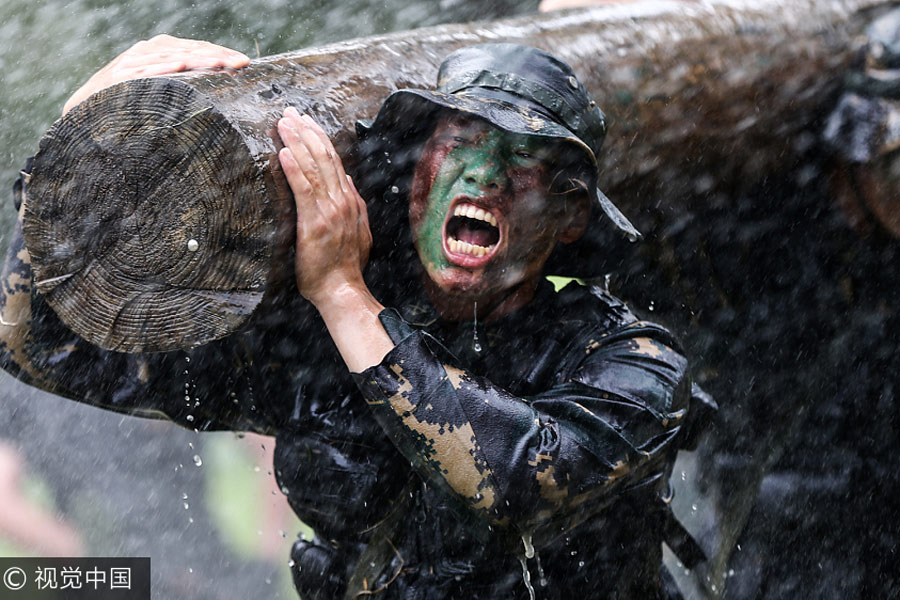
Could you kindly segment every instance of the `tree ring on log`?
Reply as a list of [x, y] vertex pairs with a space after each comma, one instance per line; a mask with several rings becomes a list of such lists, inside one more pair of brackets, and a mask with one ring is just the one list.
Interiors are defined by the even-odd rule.
[[174, 79], [154, 78], [123, 83], [99, 92], [56, 123], [42, 141], [35, 159], [24, 219], [24, 238], [31, 257], [36, 287], [65, 324], [82, 337], [104, 349], [125, 352], [158, 352], [194, 346], [229, 335], [244, 324], [261, 301], [270, 277], [279, 215], [267, 196], [263, 168], [236, 129], [199, 91]]

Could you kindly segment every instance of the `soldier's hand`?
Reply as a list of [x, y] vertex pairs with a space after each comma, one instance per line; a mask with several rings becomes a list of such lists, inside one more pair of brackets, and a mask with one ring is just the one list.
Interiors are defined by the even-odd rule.
[[340, 158], [326, 134], [308, 115], [301, 116], [296, 109], [288, 107], [278, 125], [278, 131], [285, 145], [278, 156], [295, 198], [297, 209], [297, 246], [295, 272], [298, 288], [302, 295], [318, 306], [320, 300], [326, 300], [345, 284], [360, 289], [365, 287], [361, 272], [367, 261], [372, 242], [365, 202], [358, 193], [351, 179], [346, 175]]
[[102, 89], [127, 80], [169, 74], [187, 70], [203, 68], [241, 68], [249, 64], [249, 57], [239, 52], [204, 41], [178, 38], [163, 34], [137, 43], [114, 59], [95, 74], [66, 101], [63, 110], [63, 114], [93, 94]]

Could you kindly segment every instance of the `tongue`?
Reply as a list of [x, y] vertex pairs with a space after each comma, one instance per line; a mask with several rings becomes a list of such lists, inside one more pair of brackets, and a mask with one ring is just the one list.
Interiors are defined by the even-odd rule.
[[467, 242], [467, 243], [486, 247], [492, 244], [491, 238], [495, 237], [490, 229], [468, 227], [468, 224], [462, 224], [456, 234], [456, 239]]

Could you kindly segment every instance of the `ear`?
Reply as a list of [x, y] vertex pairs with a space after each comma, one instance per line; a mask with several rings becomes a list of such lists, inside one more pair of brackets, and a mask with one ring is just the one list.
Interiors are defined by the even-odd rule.
[[590, 221], [591, 209], [590, 200], [586, 194], [580, 194], [574, 202], [567, 200], [572, 203], [569, 209], [569, 214], [568, 223], [561, 233], [559, 239], [562, 243], [570, 243], [576, 241], [582, 237]]

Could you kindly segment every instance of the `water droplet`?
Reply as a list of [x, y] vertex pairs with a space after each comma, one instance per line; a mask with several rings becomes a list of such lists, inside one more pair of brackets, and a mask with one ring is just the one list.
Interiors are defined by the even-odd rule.
[[189, 508], [189, 504], [188, 502], [184, 502], [183, 505], [185, 510], [188, 510]]
[[194, 454], [193, 459], [194, 464], [198, 467], [202, 466], [202, 460], [200, 456], [199, 455], [195, 455]]
[[628, 233], [627, 236], [628, 241], [632, 243], [636, 242], [638, 240], [638, 236], [636, 234], [632, 233]]
[[189, 523], [189, 524], [194, 522], [194, 521], [193, 517], [189, 517], [188, 521]]
[[293, 562], [293, 559], [290, 559], [287, 564], [289, 567], [293, 567], [296, 564], [294, 560]]
[[579, 568], [583, 568], [585, 565], [585, 561], [579, 561], [578, 566]]
[[398, 186], [395, 185], [390, 188], [392, 193], [397, 194], [399, 193], [399, 189]]
[[189, 442], [188, 445], [190, 449], [193, 449], [194, 447], [193, 443], [191, 442]]
[[254, 472], [260, 472], [260, 467], [258, 466], [254, 466]]
[[192, 415], [188, 415], [187, 414], [186, 419], [189, 422], [193, 422], [194, 420], [194, 416]]
[[188, 572], [191, 573], [193, 573], [193, 569], [192, 568], [188, 568]]
[[681, 480], [684, 481], [686, 480], [686, 473], [687, 472], [683, 471], [681, 473]]
[[525, 553], [525, 558], [529, 559], [533, 558], [535, 553], [534, 547], [532, 543], [532, 538], [531, 534], [526, 534], [522, 536], [522, 540], [524, 545]]
[[527, 566], [526, 559], [520, 556], [519, 560], [522, 567], [523, 575], [523, 579], [526, 587], [529, 593], [529, 600], [535, 600], [535, 593], [531, 583], [531, 576]]
[[734, 569], [730, 569], [727, 574], [729, 577], [733, 577], [735, 574], [735, 573]]
[[477, 302], [475, 302], [473, 312], [474, 316], [473, 333], [473, 350], [476, 352], [481, 352], [482, 348], [480, 343], [478, 339], [478, 332], [477, 309]]
[[[190, 362], [190, 358], [189, 356], [185, 356], [185, 362], [189, 363]], [[184, 372], [187, 373], [187, 371]]]
[[182, 495], [182, 499], [185, 500], [189, 499], [188, 498], [188, 494], [187, 493], [183, 493]]
[[648, 310], [651, 311], [651, 312], [655, 310], [655, 305], [653, 301], [652, 300], [649, 304]]
[[194, 239], [190, 239], [187, 243], [187, 249], [191, 252], [195, 252], [199, 249], [199, 245], [198, 241]]
[[696, 504], [692, 504], [691, 507], [692, 512], [698, 511], [697, 510], [698, 508]]
[[265, 580], [266, 585], [267, 584], [271, 584], [271, 579], [267, 577]]

